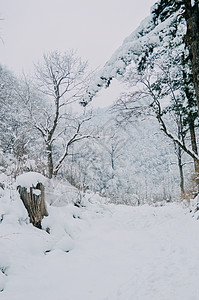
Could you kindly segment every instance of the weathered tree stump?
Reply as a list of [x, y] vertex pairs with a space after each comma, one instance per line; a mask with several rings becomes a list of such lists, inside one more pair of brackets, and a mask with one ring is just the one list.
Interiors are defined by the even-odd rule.
[[20, 197], [24, 205], [28, 212], [29, 218], [30, 216], [30, 221], [33, 225], [34, 226], [40, 229], [41, 229], [41, 223], [44, 216], [48, 216], [47, 208], [46, 207], [45, 200], [44, 185], [40, 182], [39, 182], [35, 185], [33, 185], [29, 187], [25, 186], [21, 185], [23, 184], [17, 186], [17, 190], [19, 191]]

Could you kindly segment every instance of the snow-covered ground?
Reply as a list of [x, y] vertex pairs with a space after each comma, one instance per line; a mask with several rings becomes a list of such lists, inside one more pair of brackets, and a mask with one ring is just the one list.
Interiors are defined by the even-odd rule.
[[151, 207], [147, 206], [135, 207], [107, 204], [99, 197], [91, 195], [85, 202], [86, 206], [80, 209], [71, 204], [61, 207], [48, 206], [49, 216], [44, 219], [43, 228], [50, 227], [50, 235], [44, 230], [39, 230], [28, 223], [26, 211], [16, 193], [12, 199], [5, 191], [0, 200], [1, 221], [0, 226], [0, 291], [0, 298], [4, 300], [33, 300], [37, 299], [56, 300], [168, 300], [199, 300], [199, 222], [183, 209], [180, 205], [171, 204], [161, 207]]

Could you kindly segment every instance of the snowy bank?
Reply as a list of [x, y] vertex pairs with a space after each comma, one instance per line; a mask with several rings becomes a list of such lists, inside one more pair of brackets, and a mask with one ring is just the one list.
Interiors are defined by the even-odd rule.
[[18, 186], [22, 186], [28, 189], [29, 188], [33, 186], [34, 186], [35, 188], [38, 183], [43, 183], [41, 184], [45, 185], [47, 179], [42, 174], [35, 172], [28, 172], [23, 174], [22, 174], [17, 177], [16, 181], [16, 185]]

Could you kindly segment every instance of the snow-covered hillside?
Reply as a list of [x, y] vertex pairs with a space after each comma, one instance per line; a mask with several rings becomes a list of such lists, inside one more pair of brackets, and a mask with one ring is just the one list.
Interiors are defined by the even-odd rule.
[[181, 206], [174, 204], [169, 204], [160, 207], [146, 206], [136, 207], [108, 204], [99, 196], [91, 194], [85, 195], [83, 202], [84, 206], [80, 208], [74, 206], [72, 202], [64, 206], [58, 207], [48, 204], [49, 216], [43, 220], [43, 228], [50, 230], [50, 234], [44, 230], [40, 230], [29, 224], [26, 211], [17, 193], [12, 189], [12, 196], [10, 191], [5, 189], [1, 194], [0, 203], [1, 220], [0, 227], [0, 297], [4, 300], [31, 300], [35, 299], [62, 300], [164, 300], [177, 300], [198, 299], [199, 292], [198, 283], [199, 277], [198, 254], [199, 243], [198, 239], [199, 231], [198, 221]]

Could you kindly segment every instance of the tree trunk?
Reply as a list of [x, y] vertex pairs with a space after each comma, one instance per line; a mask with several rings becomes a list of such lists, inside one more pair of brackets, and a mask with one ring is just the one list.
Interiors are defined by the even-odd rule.
[[198, 3], [196, 3], [192, 8], [191, 1], [192, 0], [186, 0], [185, 2], [184, 0], [185, 10], [185, 14], [184, 14], [186, 22], [187, 27], [186, 40], [185, 38], [186, 44], [189, 50], [189, 54], [191, 62], [193, 77], [194, 88], [195, 90], [197, 101], [198, 111], [199, 113], [199, 10]]
[[[197, 143], [196, 139], [195, 130], [195, 126], [194, 121], [192, 117], [190, 117], [189, 122], [189, 127], [191, 139], [191, 143], [193, 152], [197, 154], [198, 155]], [[194, 165], [195, 173], [196, 177], [195, 175], [196, 189], [198, 193], [199, 187], [199, 161], [195, 159], [194, 160]]]
[[52, 152], [52, 148], [51, 144], [46, 144], [47, 155], [48, 167], [48, 177], [51, 179], [53, 176], [53, 163]]
[[[195, 127], [194, 121], [192, 117], [193, 116], [189, 116], [189, 127], [191, 140], [191, 144], [193, 152], [197, 155], [198, 155], [197, 142], [196, 143]], [[194, 160], [194, 167], [196, 174], [199, 174], [199, 161], [195, 159]]]
[[30, 221], [33, 225], [34, 226], [40, 229], [41, 229], [41, 222], [44, 216], [48, 216], [48, 213], [46, 207], [45, 200], [44, 187], [42, 183], [38, 183], [35, 187], [30, 187], [28, 191], [27, 188], [22, 186], [18, 186], [17, 188], [19, 192], [21, 200], [22, 200], [28, 212], [29, 218], [30, 216]]
[[185, 193], [184, 184], [184, 176], [183, 171], [182, 156], [182, 150], [179, 145], [177, 145], [177, 149], [178, 163], [179, 170], [180, 176], [180, 181], [181, 197], [183, 198]]

